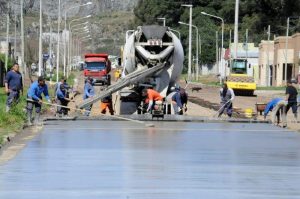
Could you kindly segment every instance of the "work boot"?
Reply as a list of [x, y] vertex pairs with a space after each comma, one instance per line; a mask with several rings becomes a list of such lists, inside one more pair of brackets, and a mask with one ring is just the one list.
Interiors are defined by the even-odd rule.
[[31, 113], [27, 113], [27, 124], [28, 126], [32, 126], [32, 114]]
[[39, 126], [43, 125], [42, 124], [42, 122], [40, 120], [40, 113], [36, 113], [35, 118], [34, 125]]

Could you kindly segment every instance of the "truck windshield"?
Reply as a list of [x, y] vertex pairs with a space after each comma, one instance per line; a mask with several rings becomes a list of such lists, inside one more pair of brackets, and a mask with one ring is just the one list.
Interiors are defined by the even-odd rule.
[[245, 60], [233, 60], [232, 65], [232, 72], [235, 73], [239, 74], [243, 74], [247, 73], [247, 61]]
[[89, 70], [104, 70], [106, 66], [105, 63], [106, 62], [86, 62], [86, 64], [85, 68]]

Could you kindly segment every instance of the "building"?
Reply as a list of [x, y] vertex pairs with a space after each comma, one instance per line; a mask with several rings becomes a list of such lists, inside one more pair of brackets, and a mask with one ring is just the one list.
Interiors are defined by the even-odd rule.
[[[259, 48], [260, 52], [259, 63], [259, 85], [264, 86], [285, 86], [286, 82], [285, 76], [289, 80], [294, 78], [297, 79], [299, 75], [300, 55], [300, 32], [289, 37], [278, 37], [273, 41], [270, 42], [266, 41], [262, 41]], [[287, 75], [284, 74], [287, 70]], [[285, 67], [287, 64], [287, 69]]]
[[268, 86], [272, 85], [273, 63], [274, 65], [274, 41], [264, 41], [264, 40], [260, 43], [259, 48], [259, 61], [258, 78], [258, 82], [257, 80], [258, 85], [263, 86]]

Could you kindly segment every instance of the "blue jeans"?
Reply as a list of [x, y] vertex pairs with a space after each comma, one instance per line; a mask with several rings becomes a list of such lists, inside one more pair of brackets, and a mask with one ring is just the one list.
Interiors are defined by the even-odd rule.
[[12, 107], [10, 106], [14, 103], [18, 103], [20, 95], [19, 93], [21, 92], [17, 91], [10, 91], [8, 95], [7, 102], [6, 100], [6, 104], [8, 107]]

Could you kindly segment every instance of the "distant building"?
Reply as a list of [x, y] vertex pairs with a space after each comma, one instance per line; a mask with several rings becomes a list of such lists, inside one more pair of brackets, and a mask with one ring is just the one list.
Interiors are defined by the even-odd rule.
[[[269, 41], [262, 41], [260, 45], [259, 74], [260, 80], [259, 84], [262, 86], [284, 86], [286, 83], [285, 77], [285, 73], [286, 61], [287, 63], [287, 80], [295, 78], [298, 78], [299, 73], [300, 57], [300, 32], [287, 38], [287, 41], [285, 36], [275, 38], [275, 41], [267, 42]], [[286, 48], [286, 41], [288, 42], [287, 49]]]

